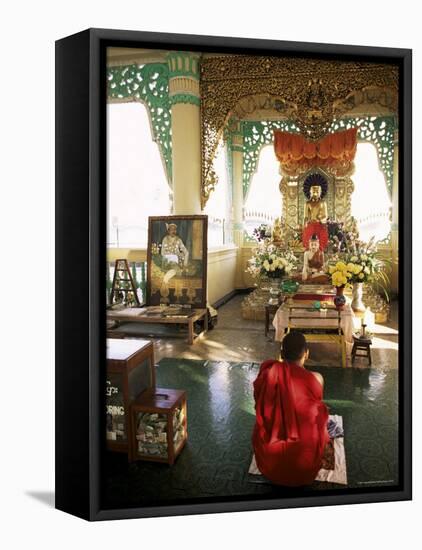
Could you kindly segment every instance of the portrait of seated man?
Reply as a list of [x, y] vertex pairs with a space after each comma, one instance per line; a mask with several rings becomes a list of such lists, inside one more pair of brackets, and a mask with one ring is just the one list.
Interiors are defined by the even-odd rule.
[[205, 284], [204, 271], [206, 248], [204, 237], [206, 237], [205, 216], [189, 217], [150, 217], [149, 244], [148, 252], [150, 259], [148, 266], [151, 284], [150, 288], [151, 298], [147, 301], [150, 305], [178, 303], [188, 303], [192, 305], [196, 305], [203, 302]]
[[174, 223], [166, 224], [167, 230], [167, 235], [163, 237], [161, 244], [161, 256], [164, 258], [163, 267], [165, 267], [165, 263], [168, 263], [170, 267], [183, 269], [187, 267], [189, 259], [189, 252], [182, 240], [177, 234], [177, 225]]

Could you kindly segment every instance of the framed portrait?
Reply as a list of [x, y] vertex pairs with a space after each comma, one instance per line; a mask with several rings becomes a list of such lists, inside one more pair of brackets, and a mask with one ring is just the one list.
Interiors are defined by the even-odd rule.
[[150, 305], [171, 304], [183, 304], [193, 307], [206, 308], [207, 254], [207, 216], [181, 216], [149, 217], [148, 235], [147, 286], [146, 303]]
[[375, 502], [411, 499], [411, 334], [411, 177], [412, 143], [411, 50], [97, 29], [90, 29], [56, 42], [56, 508], [86, 519], [99, 520]]

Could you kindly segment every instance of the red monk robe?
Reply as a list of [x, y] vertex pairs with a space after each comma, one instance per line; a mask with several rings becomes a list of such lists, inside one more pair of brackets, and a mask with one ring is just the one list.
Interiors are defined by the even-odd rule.
[[256, 419], [252, 440], [257, 465], [262, 474], [273, 483], [288, 486], [299, 486], [309, 484], [313, 482], [320, 468], [324, 449], [329, 440], [327, 429], [328, 409], [322, 401], [322, 385], [311, 372], [293, 363], [268, 360], [261, 365], [258, 376], [254, 382], [254, 391]]

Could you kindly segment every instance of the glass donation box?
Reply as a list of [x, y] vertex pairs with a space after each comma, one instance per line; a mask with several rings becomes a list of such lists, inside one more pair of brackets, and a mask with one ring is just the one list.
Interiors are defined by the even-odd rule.
[[187, 415], [186, 392], [181, 390], [158, 388], [152, 388], [143, 392], [131, 406], [131, 414], [132, 432], [135, 436], [132, 441], [132, 446], [130, 460], [149, 460], [173, 464], [187, 441]]

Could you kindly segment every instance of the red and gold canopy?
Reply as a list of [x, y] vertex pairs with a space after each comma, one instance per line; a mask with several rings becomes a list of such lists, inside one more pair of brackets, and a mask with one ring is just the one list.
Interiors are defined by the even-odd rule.
[[309, 141], [300, 134], [278, 131], [274, 131], [274, 150], [284, 172], [288, 174], [292, 174], [309, 169], [312, 166], [318, 166], [330, 168], [337, 172], [347, 172], [351, 167], [356, 151], [357, 139], [356, 141], [357, 131], [356, 127], [347, 130], [329, 134], [317, 141]]

